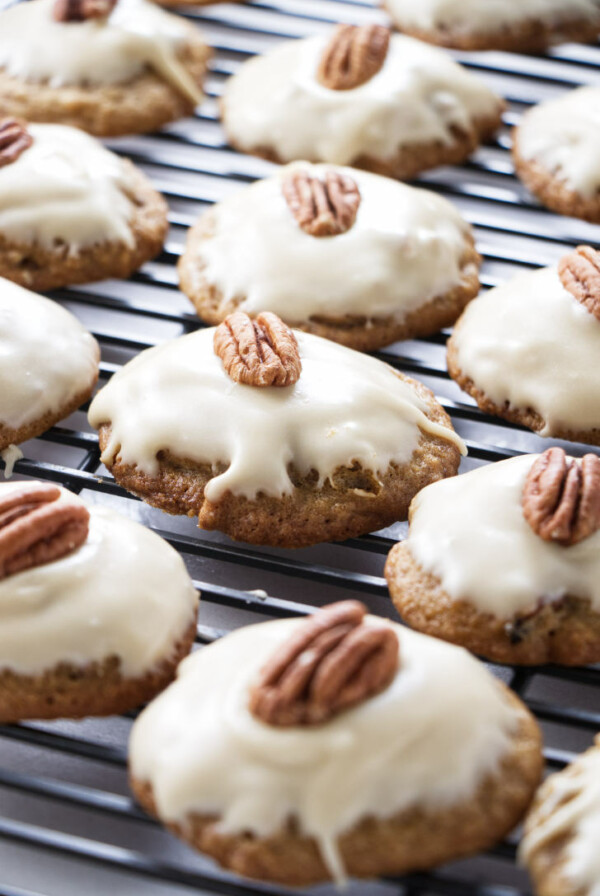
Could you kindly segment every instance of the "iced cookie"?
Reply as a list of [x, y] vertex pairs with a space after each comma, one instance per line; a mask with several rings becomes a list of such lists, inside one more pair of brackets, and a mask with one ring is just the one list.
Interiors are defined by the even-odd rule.
[[595, 41], [600, 31], [600, 0], [495, 0], [393, 0], [384, 0], [384, 4], [399, 29], [421, 39], [445, 46], [473, 50], [495, 49], [522, 52], [538, 52], [553, 44], [565, 41]]
[[200, 32], [182, 18], [169, 14], [148, 0], [29, 0], [0, 11], [0, 113], [32, 121], [53, 122], [76, 126], [98, 136], [149, 132], [192, 112], [202, 99], [201, 86], [209, 54]]
[[520, 847], [520, 859], [528, 868], [534, 882], [537, 896], [595, 896], [600, 890], [600, 859], [598, 849], [600, 838], [600, 735], [597, 735], [594, 746], [580, 756], [564, 770], [549, 777], [539, 789], [525, 824], [525, 834]]
[[0, 119], [0, 274], [24, 286], [43, 291], [109, 277], [126, 277], [160, 252], [168, 228], [166, 203], [143, 174], [131, 162], [108, 151], [98, 141], [77, 129], [61, 125], [25, 124], [15, 119]]
[[377, 529], [405, 517], [411, 497], [428, 482], [456, 473], [463, 445], [431, 391], [377, 360], [315, 336], [292, 331], [270, 312], [253, 319], [238, 311], [217, 328], [202, 330], [146, 351], [124, 367], [93, 400], [88, 419], [99, 432], [102, 459], [121, 485], [164, 511], [199, 516], [199, 527], [223, 531], [235, 538], [252, 543], [294, 547], [343, 538]]
[[0, 451], [39, 435], [73, 412], [90, 397], [98, 377], [99, 349], [96, 341], [77, 319], [56, 303], [28, 291], [0, 277]]
[[514, 133], [513, 155], [518, 175], [527, 187], [549, 208], [561, 214], [579, 217], [594, 222], [600, 222], [600, 87], [583, 87], [569, 92], [559, 98], [536, 106], [524, 115]]
[[416, 629], [459, 644], [493, 661], [528, 664], [553, 662], [572, 666], [600, 661], [600, 458], [589, 453], [580, 461], [567, 457], [561, 448], [551, 448], [543, 454], [522, 456], [479, 468], [445, 483], [437, 483], [421, 492], [411, 503], [409, 537], [390, 551], [385, 573], [394, 603], [405, 621]]
[[350, 601], [330, 605], [306, 620], [286, 620], [245, 627], [195, 654], [181, 665], [176, 682], [144, 711], [134, 725], [130, 743], [130, 781], [140, 804], [188, 843], [239, 874], [288, 885], [306, 886], [332, 877], [341, 883], [347, 876], [368, 877], [424, 869], [489, 847], [512, 829], [529, 804], [541, 771], [540, 736], [535, 722], [520, 700], [464, 651], [368, 615], [361, 603]]
[[[154, 0], [163, 6], [176, 7], [208, 6], [222, 2], [232, 2], [232, 0]], [[233, 2], [246, 2], [246, 0], [233, 0]]]
[[131, 709], [154, 696], [172, 680], [177, 663], [189, 652], [196, 632], [197, 594], [177, 552], [150, 530], [107, 509], [85, 505], [76, 495], [47, 482], [16, 482], [0, 485], [0, 722], [12, 722], [23, 719], [108, 715]]
[[562, 258], [559, 265], [525, 273], [483, 295], [469, 305], [459, 320], [448, 343], [448, 371], [461, 387], [473, 397], [481, 409], [532, 429], [540, 435], [600, 445], [600, 369], [597, 362], [600, 351], [600, 253], [583, 245]]
[[281, 162], [303, 159], [364, 168], [405, 180], [430, 167], [463, 161], [482, 141], [492, 136], [500, 125], [504, 103], [481, 82], [441, 51], [404, 35], [389, 35], [388, 29], [378, 25], [358, 27], [344, 24], [331, 34], [286, 42], [265, 54], [251, 59], [227, 82], [221, 107], [223, 123], [230, 142], [235, 148]]
[[479, 258], [470, 228], [450, 203], [438, 195], [357, 170], [298, 162], [249, 187], [207, 211], [189, 233], [186, 250], [179, 263], [180, 285], [205, 321], [216, 325], [237, 308], [253, 316], [265, 310], [276, 312], [287, 324], [361, 350], [372, 350], [397, 340], [427, 335], [453, 323], [469, 300], [477, 294]]

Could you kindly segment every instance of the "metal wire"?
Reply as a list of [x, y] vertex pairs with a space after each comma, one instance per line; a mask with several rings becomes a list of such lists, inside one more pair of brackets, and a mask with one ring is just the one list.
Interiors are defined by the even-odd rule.
[[[134, 712], [116, 719], [0, 726], [0, 896], [47, 896], [106, 892], [111, 886], [119, 893], [201, 893], [239, 896], [286, 891], [231, 877], [175, 841], [133, 804], [126, 785], [126, 740]], [[240, 5], [224, 4], [186, 15], [199, 24], [216, 50], [208, 83], [208, 99], [197, 117], [173, 124], [161, 134], [108, 141], [108, 145], [140, 164], [170, 201], [170, 232], [164, 252], [126, 283], [113, 281], [57, 292], [52, 297], [74, 312], [94, 333], [102, 345], [101, 384], [138, 351], [201, 326], [185, 298], [178, 292], [174, 264], [181, 251], [186, 229], [206, 206], [274, 169], [269, 163], [236, 153], [226, 146], [215, 109], [225, 79], [249, 56], [270, 47], [279, 39], [316, 33], [333, 22], [384, 21], [384, 15], [366, 0], [274, 0]], [[338, 545], [319, 546], [297, 552], [251, 548], [196, 529], [191, 521], [168, 517], [125, 494], [101, 465], [96, 438], [81, 411], [27, 446], [14, 475], [58, 481], [90, 500], [108, 504], [154, 528], [181, 552], [203, 598], [197, 642], [200, 647], [245, 622], [304, 613], [337, 597], [359, 595], [374, 612], [394, 617], [382, 573], [386, 552], [407, 529], [404, 524]], [[597, 243], [597, 227], [542, 210], [513, 176], [509, 153], [509, 129], [528, 106], [582, 83], [600, 83], [600, 47], [565, 45], [542, 57], [497, 53], [454, 54], [509, 101], [504, 129], [495, 144], [481, 149], [466, 164], [423, 174], [420, 183], [451, 199], [473, 225], [484, 260], [482, 284], [492, 287], [520, 269], [554, 262], [568, 248], [583, 242]], [[543, 725], [548, 769], [558, 769], [588, 745], [600, 725], [600, 668], [570, 669], [550, 667], [529, 670], [493, 669], [523, 697]], [[397, 344], [375, 354], [400, 369], [418, 377], [433, 389], [470, 448], [463, 470], [549, 444], [523, 429], [481, 414], [447, 376], [444, 357], [445, 333], [427, 339]], [[480, 857], [429, 873], [374, 883], [350, 884], [349, 896], [430, 896], [524, 896], [530, 892], [525, 874], [516, 869], [513, 840]], [[585, 446], [570, 446], [571, 453], [583, 453]], [[317, 889], [323, 895], [335, 892], [327, 886]]]

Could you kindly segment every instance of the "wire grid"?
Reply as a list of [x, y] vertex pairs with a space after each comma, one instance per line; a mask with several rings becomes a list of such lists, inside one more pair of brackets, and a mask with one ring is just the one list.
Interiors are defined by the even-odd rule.
[[[0, 896], [20, 896], [117, 892], [121, 894], [281, 894], [292, 891], [235, 878], [177, 842], [137, 808], [127, 792], [126, 741], [134, 712], [121, 718], [0, 726]], [[201, 327], [187, 300], [177, 290], [174, 265], [182, 249], [187, 228], [205, 207], [275, 169], [272, 164], [229, 150], [218, 122], [217, 103], [225, 80], [252, 54], [265, 51], [281, 39], [316, 33], [336, 22], [386, 21], [383, 15], [369, 0], [275, 0], [244, 5], [223, 4], [187, 15], [201, 26], [215, 51], [204, 104], [197, 116], [172, 125], [159, 134], [108, 141], [108, 146], [133, 158], [168, 198], [170, 230], [163, 254], [126, 282], [109, 281], [54, 293], [52, 297], [75, 313], [93, 332], [102, 346], [101, 384], [141, 349]], [[93, 502], [107, 504], [155, 529], [180, 551], [203, 597], [197, 641], [198, 647], [247, 622], [308, 613], [319, 605], [344, 597], [360, 597], [374, 613], [395, 618], [382, 573], [387, 550], [406, 532], [406, 523], [341, 544], [316, 546], [296, 552], [238, 545], [220, 534], [199, 532], [191, 520], [169, 517], [123, 493], [100, 463], [96, 434], [88, 428], [84, 408], [41, 437], [26, 444], [14, 475], [59, 482]], [[565, 45], [540, 58], [494, 52], [453, 54], [509, 101], [504, 128], [495, 144], [482, 148], [466, 164], [425, 173], [418, 181], [452, 200], [473, 225], [484, 260], [481, 279], [485, 288], [498, 284], [521, 269], [551, 263], [579, 242], [598, 243], [596, 227], [541, 210], [514, 178], [509, 155], [509, 130], [526, 107], [583, 83], [600, 84], [600, 47]], [[531, 706], [545, 731], [547, 768], [558, 769], [589, 745], [600, 724], [600, 667], [575, 669], [491, 667]], [[433, 389], [470, 449], [461, 471], [520, 453], [543, 450], [550, 443], [518, 427], [483, 415], [447, 376], [444, 357], [445, 332], [427, 339], [398, 343], [375, 354], [399, 369], [416, 376]], [[432, 873], [348, 885], [347, 896], [523, 896], [530, 893], [527, 877], [516, 866], [514, 838], [482, 856], [451, 864]], [[334, 889], [326, 884], [310, 892], [332, 896]], [[564, 444], [571, 453], [582, 454], [587, 448]]]

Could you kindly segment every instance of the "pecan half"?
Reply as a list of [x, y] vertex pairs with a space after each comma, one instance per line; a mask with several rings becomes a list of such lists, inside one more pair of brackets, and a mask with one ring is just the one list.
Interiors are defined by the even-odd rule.
[[358, 185], [350, 176], [334, 170], [327, 170], [323, 181], [311, 175], [306, 171], [298, 170], [290, 173], [282, 180], [282, 191], [288, 206], [301, 229], [311, 236], [320, 237], [338, 235], [348, 231], [354, 224], [361, 199]]
[[568, 459], [562, 448], [549, 448], [533, 463], [526, 480], [522, 497], [523, 514], [534, 532], [543, 539], [567, 546], [575, 544], [590, 536], [600, 528], [600, 458], [593, 454], [586, 454], [579, 463], [573, 459]]
[[24, 570], [54, 561], [71, 552], [85, 542], [88, 533], [89, 511], [81, 504], [65, 500], [59, 502], [62, 493], [59, 488], [50, 484], [35, 482], [10, 490], [6, 495], [0, 495], [0, 579]]
[[398, 638], [391, 627], [363, 625], [366, 608], [361, 602], [343, 601], [328, 606], [315, 613], [280, 647], [262, 670], [259, 678], [250, 693], [249, 710], [261, 721], [275, 726], [310, 725], [323, 723], [342, 711], [351, 707], [384, 690], [394, 678], [398, 665]]
[[104, 18], [110, 15], [116, 4], [117, 0], [55, 0], [53, 8], [53, 16], [54, 20], [64, 22], [79, 22], [91, 19]]
[[213, 342], [215, 353], [219, 356], [228, 375], [236, 382], [259, 387], [277, 386], [282, 387], [293, 385], [299, 378], [301, 370], [301, 362], [296, 338], [292, 330], [276, 315], [270, 312], [263, 312], [253, 320], [246, 313], [238, 311], [230, 315], [216, 328]]
[[586, 309], [590, 313], [600, 320], [600, 252], [589, 246], [580, 246], [575, 250], [564, 257], [559, 261], [558, 270], [559, 276], [563, 285]]
[[0, 168], [13, 162], [28, 148], [32, 145], [33, 139], [27, 130], [25, 123], [15, 118], [7, 117], [0, 120]]
[[390, 29], [380, 25], [367, 25], [361, 26], [339, 25], [334, 32], [330, 41], [323, 52], [317, 72], [317, 80], [321, 85], [334, 90], [347, 90], [356, 88], [370, 80], [382, 67], [388, 52], [390, 37]]

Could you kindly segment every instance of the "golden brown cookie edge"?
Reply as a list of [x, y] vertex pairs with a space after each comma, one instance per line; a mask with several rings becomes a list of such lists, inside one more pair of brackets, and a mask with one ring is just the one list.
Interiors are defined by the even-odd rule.
[[[372, 351], [399, 340], [428, 336], [453, 323], [472, 299], [478, 294], [480, 286], [478, 273], [481, 259], [470, 234], [465, 240], [465, 250], [460, 261], [461, 279], [457, 285], [443, 294], [437, 296], [410, 313], [401, 322], [392, 316], [371, 318], [349, 315], [342, 317], [313, 316], [306, 321], [296, 321], [286, 318], [286, 323], [302, 331], [326, 338], [355, 350]], [[211, 325], [217, 325], [229, 314], [238, 309], [245, 297], [230, 301], [221, 311], [223, 298], [219, 289], [207, 279], [201, 256], [201, 243], [214, 235], [214, 212], [209, 208], [188, 232], [186, 248], [177, 265], [181, 290], [188, 296], [200, 318]]]
[[[108, 466], [121, 486], [154, 506], [173, 514], [198, 515], [200, 529], [217, 529], [240, 541], [283, 547], [301, 547], [325, 541], [341, 540], [381, 528], [406, 517], [410, 502], [416, 493], [430, 482], [456, 474], [460, 461], [460, 452], [452, 442], [423, 434], [409, 463], [400, 467], [392, 465], [380, 479], [381, 487], [376, 495], [353, 494], [352, 489], [374, 489], [374, 475], [358, 467], [352, 472], [342, 468], [334, 473], [335, 488], [329, 481], [320, 489], [315, 488], [317, 475], [302, 477], [291, 470], [295, 488], [292, 494], [279, 497], [260, 495], [253, 501], [229, 493], [216, 505], [204, 499], [204, 487], [217, 472], [208, 464], [199, 464], [187, 459], [174, 457], [165, 452], [159, 454], [159, 473], [152, 477], [118, 459]], [[431, 420], [451, 427], [451, 420], [426, 386], [397, 372], [400, 379], [410, 383], [429, 408], [425, 413]], [[104, 450], [110, 439], [110, 420], [99, 427], [100, 450]]]
[[141, 676], [124, 678], [120, 671], [120, 659], [114, 655], [82, 667], [67, 662], [61, 663], [44, 673], [34, 676], [23, 675], [0, 667], [0, 723], [6, 724], [28, 719], [80, 718], [90, 716], [107, 716], [131, 710], [153, 698], [173, 680], [179, 662], [189, 654], [197, 631], [195, 613], [192, 622], [174, 645], [170, 655], [161, 659], [154, 667]]
[[[196, 106], [192, 101], [154, 72], [145, 71], [128, 83], [91, 87], [71, 86], [51, 87], [46, 83], [28, 82], [8, 75], [0, 69], [0, 109], [3, 115], [10, 115], [33, 122], [56, 123], [78, 127], [98, 137], [108, 137], [151, 132], [170, 122], [191, 114]], [[189, 26], [189, 37], [177, 56], [196, 83], [201, 86], [212, 51], [203, 41], [195, 28]]]
[[[469, 802], [443, 810], [408, 809], [389, 819], [366, 818], [338, 839], [339, 847], [347, 872], [353, 877], [368, 877], [422, 870], [487, 849], [507, 834], [519, 821], [530, 803], [542, 771], [541, 736], [536, 722], [518, 698], [498, 681], [519, 715], [519, 728], [513, 739], [510, 752], [502, 761], [498, 773], [486, 777]], [[287, 829], [264, 839], [250, 834], [229, 835], [219, 832], [219, 818], [192, 813], [181, 823], [165, 824], [169, 829], [196, 849], [209, 855], [224, 867], [241, 875], [290, 886], [308, 886], [331, 878], [315, 841], [301, 834], [291, 821]], [[151, 785], [130, 775], [130, 784], [136, 798], [146, 811], [160, 820]]]
[[168, 229], [168, 207], [162, 195], [156, 191], [146, 176], [127, 159], [121, 159], [125, 165], [128, 179], [128, 193], [132, 198], [133, 213], [129, 223], [135, 245], [131, 246], [119, 241], [107, 241], [82, 247], [75, 253], [70, 251], [70, 247], [67, 243], [51, 248], [46, 248], [36, 243], [19, 243], [10, 241], [0, 233], [0, 275], [28, 289], [39, 292], [110, 278], [127, 278], [143, 264], [156, 256], [162, 249]]
[[408, 544], [399, 542], [389, 553], [385, 568], [385, 575], [394, 606], [404, 621], [413, 629], [466, 648], [478, 655], [494, 662], [516, 665], [538, 665], [552, 663], [568, 666], [579, 666], [600, 661], [600, 615], [592, 610], [589, 600], [568, 594], [563, 600], [548, 604], [534, 617], [528, 620], [519, 643], [512, 643], [511, 630], [506, 627], [512, 620], [502, 619], [480, 610], [467, 600], [453, 600], [442, 587], [440, 579], [424, 570], [413, 557]]

